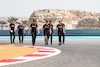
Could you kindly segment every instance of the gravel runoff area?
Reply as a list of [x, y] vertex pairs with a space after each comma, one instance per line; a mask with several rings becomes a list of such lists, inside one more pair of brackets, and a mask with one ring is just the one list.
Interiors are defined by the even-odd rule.
[[[100, 41], [98, 40], [66, 40], [65, 45], [63, 45], [59, 46], [58, 44], [58, 40], [54, 40], [53, 43], [53, 45], [50, 45], [50, 44], [46, 47], [53, 47], [61, 50], [61, 53], [58, 55], [51, 57], [43, 59], [35, 60], [36, 61], [31, 61], [23, 63], [16, 64], [5, 66], [1, 66], [4, 67], [100, 67]], [[24, 45], [31, 46], [32, 43], [31, 40], [24, 40], [24, 43], [23, 44], [19, 44], [19, 42], [17, 39], [15, 42], [16, 44], [14, 45]], [[37, 40], [36, 42], [36, 46], [45, 46], [44, 44], [44, 40]], [[5, 40], [0, 40], [0, 44], [10, 44], [10, 41], [9, 40], [3, 41]]]

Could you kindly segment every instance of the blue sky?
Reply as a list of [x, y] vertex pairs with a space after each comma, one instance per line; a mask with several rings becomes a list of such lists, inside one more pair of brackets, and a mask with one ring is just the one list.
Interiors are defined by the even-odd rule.
[[76, 9], [74, 10], [80, 10], [91, 11], [100, 12], [100, 0], [0, 0], [0, 17], [7, 17], [11, 16], [22, 17], [29, 17], [32, 13], [34, 10], [41, 9], [74, 9], [72, 10]]

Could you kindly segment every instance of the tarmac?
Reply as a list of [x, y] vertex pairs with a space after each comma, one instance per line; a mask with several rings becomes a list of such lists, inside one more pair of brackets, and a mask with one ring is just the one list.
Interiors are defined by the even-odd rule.
[[[61, 50], [61, 53], [55, 56], [43, 59], [35, 60], [36, 61], [31, 61], [23, 63], [13, 64], [14, 65], [1, 66], [4, 67], [100, 67], [100, 41], [98, 40], [67, 40], [65, 41], [65, 45], [62, 44], [60, 47], [58, 44], [58, 40], [53, 40], [53, 45], [50, 44], [47, 46], [44, 44], [44, 40], [37, 40], [35, 45], [38, 46], [43, 46], [57, 48], [57, 49]], [[14, 45], [24, 45], [31, 46], [32, 44], [31, 40], [24, 40], [24, 43], [23, 44], [19, 44], [19, 42], [20, 41], [16, 40]], [[5, 40], [7, 41], [3, 40], [0, 40], [0, 44], [10, 44], [10, 40]]]

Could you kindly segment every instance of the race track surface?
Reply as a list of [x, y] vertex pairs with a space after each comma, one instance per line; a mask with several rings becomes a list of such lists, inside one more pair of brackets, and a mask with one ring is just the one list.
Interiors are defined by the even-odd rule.
[[[58, 40], [54, 40], [53, 43], [53, 45], [50, 45], [50, 44], [47, 46], [44, 45], [44, 41], [42, 40], [37, 40], [36, 45], [37, 46], [51, 47], [56, 48], [62, 51], [61, 52], [61, 53], [55, 56], [47, 58], [37, 60], [33, 61], [31, 61], [23, 63], [14, 64], [5, 66], [1, 66], [4, 67], [100, 67], [100, 41], [98, 40], [66, 40], [65, 45], [63, 45], [59, 46], [58, 44]], [[14, 45], [23, 45], [32, 46], [31, 44], [31, 40], [25, 40], [23, 44], [19, 44], [18, 40], [16, 40], [16, 44]], [[6, 42], [3, 40], [1, 40], [1, 44], [10, 44], [10, 41], [8, 40], [6, 40]]]

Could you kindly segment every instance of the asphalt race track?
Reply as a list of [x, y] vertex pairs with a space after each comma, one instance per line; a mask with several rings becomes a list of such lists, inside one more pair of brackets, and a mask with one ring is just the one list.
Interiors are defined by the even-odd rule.
[[[66, 40], [65, 45], [61, 45], [61, 46], [58, 45], [58, 41], [56, 40], [53, 41], [53, 45], [50, 45], [50, 44], [47, 46], [44, 45], [44, 41], [42, 40], [37, 40], [36, 45], [37, 46], [51, 47], [56, 48], [62, 51], [61, 52], [61, 53], [55, 56], [50, 57], [46, 58], [33, 61], [26, 62], [22, 63], [7, 65], [8, 66], [1, 66], [4, 67], [100, 67], [100, 41], [98, 40]], [[16, 44], [14, 45], [24, 45], [31, 46], [31, 40], [25, 40], [23, 44], [19, 44], [18, 40], [16, 40]], [[10, 44], [10, 41], [8, 40], [6, 40], [6, 42], [3, 40], [2, 39], [0, 43], [3, 44]]]

